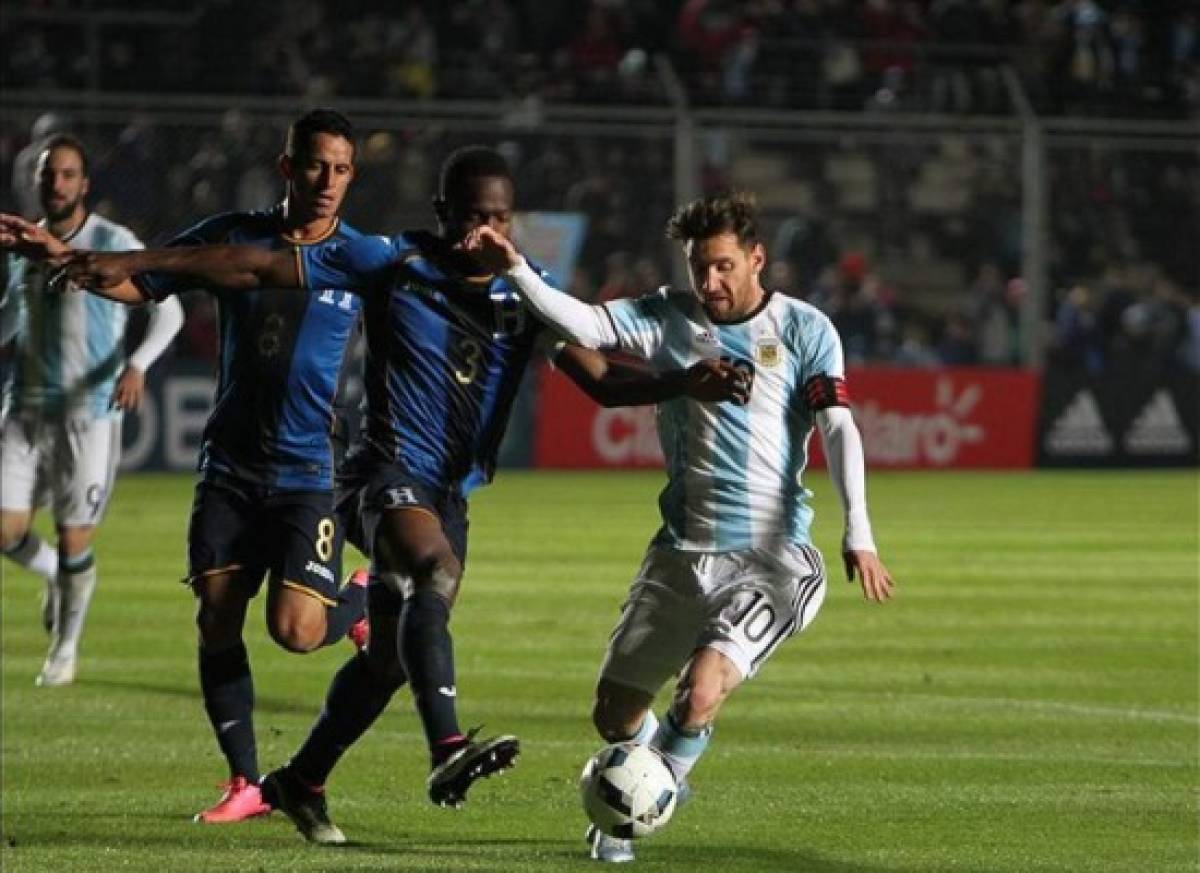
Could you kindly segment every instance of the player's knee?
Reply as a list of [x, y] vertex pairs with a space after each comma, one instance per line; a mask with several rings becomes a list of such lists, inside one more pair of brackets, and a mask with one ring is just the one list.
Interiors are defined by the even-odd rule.
[[272, 639], [281, 647], [287, 651], [299, 654], [307, 653], [319, 648], [324, 639], [325, 632], [324, 619], [324, 609], [322, 606], [318, 615], [306, 610], [290, 610], [269, 616], [268, 631]]
[[241, 639], [246, 606], [246, 598], [224, 579], [217, 577], [196, 580], [193, 586], [197, 599], [196, 624], [201, 644], [206, 647], [219, 647], [233, 644]]
[[87, 527], [63, 527], [58, 530], [58, 549], [61, 557], [69, 559], [86, 551], [91, 545], [94, 528], [88, 525]]
[[603, 681], [597, 688], [592, 711], [592, 720], [597, 733], [608, 742], [618, 742], [626, 740], [635, 735], [642, 724], [652, 698], [648, 695]]
[[11, 551], [21, 544], [29, 530], [30, 522], [27, 516], [8, 513], [0, 513], [0, 548], [5, 552]]
[[434, 555], [421, 562], [413, 574], [414, 591], [426, 591], [435, 594], [449, 606], [453, 606], [457, 595], [461, 576], [461, 566], [452, 555]]
[[198, 635], [201, 643], [205, 648], [220, 647], [232, 644], [241, 638], [242, 630], [241, 625], [227, 612], [201, 601], [196, 614], [196, 623]]
[[593, 705], [592, 718], [593, 724], [598, 734], [608, 742], [613, 743], [625, 740], [632, 736], [636, 731], [640, 723], [640, 718], [633, 717], [599, 699]]

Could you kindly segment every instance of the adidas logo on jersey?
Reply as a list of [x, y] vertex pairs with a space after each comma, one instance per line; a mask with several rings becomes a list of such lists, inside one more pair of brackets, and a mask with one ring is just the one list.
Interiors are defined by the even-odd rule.
[[1123, 439], [1124, 448], [1131, 454], [1153, 455], [1186, 453], [1191, 449], [1191, 441], [1184, 427], [1175, 404], [1167, 391], [1160, 389], [1153, 394], [1150, 400], [1133, 421]]
[[1049, 429], [1045, 442], [1046, 453], [1053, 455], [1107, 455], [1113, 449], [1113, 440], [1102, 419], [1097, 402], [1091, 391], [1083, 390], [1078, 393], [1054, 421]]

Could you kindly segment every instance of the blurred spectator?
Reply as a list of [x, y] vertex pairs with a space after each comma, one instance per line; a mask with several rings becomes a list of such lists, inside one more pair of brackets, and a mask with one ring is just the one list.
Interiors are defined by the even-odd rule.
[[595, 301], [601, 303], [616, 299], [634, 296], [642, 290], [635, 283], [635, 277], [630, 268], [629, 253], [624, 250], [618, 250], [610, 253], [605, 259], [604, 265], [605, 269], [604, 276], [596, 293]]
[[1104, 371], [1106, 362], [1105, 341], [1098, 312], [1099, 305], [1093, 290], [1085, 284], [1078, 284], [1069, 289], [1059, 307], [1055, 322], [1054, 347], [1054, 364], [1080, 370], [1091, 375], [1098, 375]]
[[600, 102], [613, 98], [618, 68], [624, 54], [624, 41], [621, 24], [615, 11], [607, 4], [594, 0], [588, 4], [583, 27], [566, 48], [568, 68], [576, 86], [576, 96], [586, 102]]
[[942, 364], [949, 366], [966, 366], [976, 364], [978, 360], [973, 326], [971, 320], [964, 313], [953, 313], [947, 318], [940, 341], [937, 346], [937, 355]]
[[981, 268], [969, 292], [973, 320], [976, 325], [978, 340], [978, 358], [980, 363], [990, 365], [1015, 365], [1019, 363], [1019, 308], [1024, 287], [1019, 280], [1005, 280], [998, 263], [987, 262]]
[[899, 366], [925, 368], [936, 367], [941, 363], [939, 356], [929, 343], [929, 332], [920, 320], [914, 319], [904, 323], [901, 329], [901, 338], [891, 362]]
[[847, 362], [861, 363], [876, 358], [878, 348], [888, 348], [893, 331], [894, 320], [890, 314], [888, 297], [877, 276], [868, 276], [866, 258], [860, 252], [847, 252], [839, 261], [836, 276], [836, 284], [823, 307], [841, 336]]
[[1200, 299], [1193, 298], [1188, 306], [1185, 316], [1185, 329], [1179, 349], [1179, 357], [1182, 364], [1191, 371], [1195, 373], [1200, 373]]

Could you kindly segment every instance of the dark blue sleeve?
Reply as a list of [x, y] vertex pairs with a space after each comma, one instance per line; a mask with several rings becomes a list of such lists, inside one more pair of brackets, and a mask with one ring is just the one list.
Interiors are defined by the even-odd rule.
[[402, 237], [391, 238], [382, 236], [368, 235], [324, 245], [308, 246], [297, 248], [302, 286], [310, 290], [343, 289], [362, 294], [387, 284], [407, 247]]
[[[177, 235], [166, 244], [166, 247], [215, 245], [226, 242], [230, 233], [237, 225], [242, 216], [236, 213], [226, 213], [206, 219]], [[133, 277], [133, 282], [145, 298], [160, 301], [169, 296], [192, 290], [198, 287], [195, 279], [182, 274], [146, 273]]]

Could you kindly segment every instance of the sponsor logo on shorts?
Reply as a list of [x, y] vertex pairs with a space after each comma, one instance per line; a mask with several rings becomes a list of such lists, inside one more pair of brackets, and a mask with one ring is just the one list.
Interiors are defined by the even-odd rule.
[[335, 581], [334, 573], [331, 569], [315, 561], [309, 560], [306, 564], [305, 571], [316, 575], [331, 583]]

